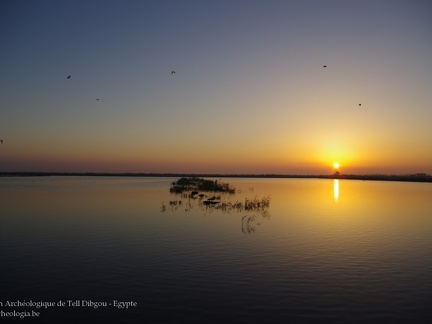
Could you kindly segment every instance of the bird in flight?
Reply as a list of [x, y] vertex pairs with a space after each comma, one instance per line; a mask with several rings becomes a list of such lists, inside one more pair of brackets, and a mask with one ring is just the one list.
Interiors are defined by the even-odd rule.
[[0, 143], [3, 143], [3, 140], [0, 140]]
[[328, 65], [323, 65], [323, 68], [326, 68], [327, 66]]
[[359, 103], [360, 108], [361, 107], [361, 103]]
[[175, 74], [177, 73], [173, 70], [172, 72], [171, 70], [171, 75]]
[[67, 79], [70, 79], [71, 77], [71, 75], [69, 75], [68, 74]]
[[100, 98], [95, 99], [98, 101], [99, 99]]

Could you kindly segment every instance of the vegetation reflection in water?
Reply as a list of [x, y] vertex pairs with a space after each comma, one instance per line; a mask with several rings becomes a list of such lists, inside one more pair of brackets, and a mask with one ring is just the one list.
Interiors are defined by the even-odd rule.
[[[207, 211], [220, 211], [226, 213], [245, 213], [241, 219], [241, 229], [243, 233], [255, 233], [257, 225], [261, 224], [257, 221], [261, 218], [266, 219], [270, 219], [270, 214], [268, 210], [270, 206], [270, 196], [265, 196], [260, 198], [256, 197], [252, 199], [247, 197], [242, 201], [232, 199], [238, 190], [227, 183], [216, 180], [211, 180], [194, 177], [189, 178], [182, 178], [171, 183], [170, 192], [178, 197], [174, 200], [170, 200], [167, 206], [163, 201], [161, 208], [161, 212], [172, 211], [170, 212], [178, 211], [183, 209], [187, 212], [197, 208]], [[253, 187], [248, 190], [253, 191]]]

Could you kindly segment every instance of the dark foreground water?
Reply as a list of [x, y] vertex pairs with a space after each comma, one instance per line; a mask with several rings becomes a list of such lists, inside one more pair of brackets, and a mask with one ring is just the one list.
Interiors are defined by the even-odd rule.
[[91, 323], [95, 322], [148, 323], [432, 323], [432, 183], [417, 183], [298, 179], [222, 179], [241, 191], [234, 196], [220, 198], [227, 202], [241, 201], [267, 196], [271, 197], [270, 209], [250, 211], [238, 209], [224, 210], [207, 208], [196, 199], [190, 201], [169, 193], [170, 178], [117, 178], [43, 177], [39, 178], [0, 178], [0, 322], [16, 321], [22, 323]]

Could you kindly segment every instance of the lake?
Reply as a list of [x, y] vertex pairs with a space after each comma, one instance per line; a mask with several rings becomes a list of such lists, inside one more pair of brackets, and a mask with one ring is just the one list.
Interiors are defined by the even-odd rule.
[[254, 210], [240, 208], [217, 208], [203, 204], [201, 198], [187, 198], [169, 192], [170, 183], [177, 178], [149, 177], [16, 177], [0, 179], [0, 305], [2, 321], [25, 317], [24, 322], [65, 323], [90, 322], [157, 323], [431, 323], [432, 316], [432, 183], [418, 183], [319, 179], [280, 179], [224, 178], [220, 180], [237, 188], [235, 195], [222, 194], [220, 200], [227, 204], [270, 197], [270, 207]]

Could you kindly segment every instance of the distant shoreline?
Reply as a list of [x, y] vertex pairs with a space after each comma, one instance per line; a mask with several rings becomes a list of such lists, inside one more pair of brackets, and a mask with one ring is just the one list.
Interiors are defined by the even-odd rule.
[[198, 174], [188, 173], [114, 173], [92, 172], [0, 172], [0, 177], [38, 177], [61, 176], [108, 177], [188, 177], [235, 178], [295, 178], [328, 179], [368, 180], [371, 181], [394, 181], [417, 182], [432, 182], [432, 176], [424, 173], [419, 173], [403, 175], [388, 175], [384, 174], [362, 175], [347, 175], [343, 174], [335, 175], [297, 175], [275, 174], [218, 174], [202, 173]]

